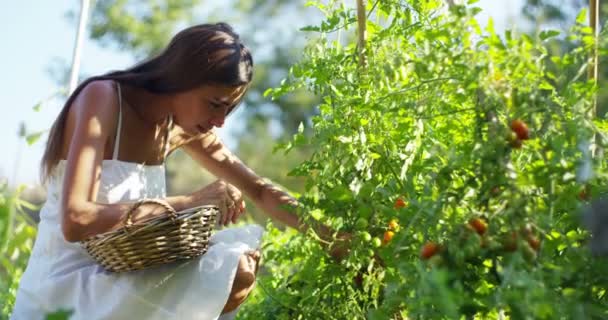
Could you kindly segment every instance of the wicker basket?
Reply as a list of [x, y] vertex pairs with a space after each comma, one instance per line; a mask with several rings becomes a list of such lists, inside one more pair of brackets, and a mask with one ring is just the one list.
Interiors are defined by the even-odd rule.
[[[163, 202], [150, 199], [140, 201], [129, 210], [124, 227], [86, 239], [82, 243], [89, 254], [100, 264], [108, 270], [114, 272], [122, 272], [138, 270], [153, 266], [172, 262], [178, 260], [189, 259], [204, 254], [207, 250], [210, 237], [219, 211], [216, 206], [200, 206], [178, 212]], [[132, 213], [143, 203], [154, 203], [167, 208], [167, 214], [155, 217], [138, 224], [132, 224], [131, 217]]]

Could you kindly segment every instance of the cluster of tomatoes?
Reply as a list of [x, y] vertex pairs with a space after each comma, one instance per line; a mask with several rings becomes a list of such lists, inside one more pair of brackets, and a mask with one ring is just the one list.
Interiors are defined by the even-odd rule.
[[493, 236], [488, 234], [488, 222], [481, 218], [476, 217], [471, 219], [465, 225], [459, 237], [458, 251], [449, 253], [442, 245], [432, 241], [426, 242], [422, 247], [420, 251], [420, 258], [425, 261], [429, 260], [433, 260], [435, 264], [441, 264], [443, 255], [450, 255], [454, 258], [459, 256], [463, 259], [476, 258], [475, 255], [479, 255], [482, 250], [495, 256], [504, 253], [513, 253], [520, 250], [522, 255], [527, 261], [532, 262], [536, 259], [541, 246], [541, 242], [536, 234], [531, 224], [525, 224], [517, 231], [513, 231], [500, 234]]
[[[360, 232], [360, 237], [363, 242], [370, 243], [377, 248], [390, 243], [394, 237], [396, 233], [400, 230], [400, 226], [397, 219], [391, 219], [388, 223], [386, 227], [379, 228], [375, 228], [375, 231], [382, 232], [379, 230], [385, 230], [382, 239], [378, 236], [373, 237], [368, 231], [364, 231]], [[368, 229], [369, 224], [367, 218], [361, 217], [356, 221], [355, 225], [358, 230], [364, 230]], [[398, 210], [407, 207], [407, 202], [402, 198], [398, 198], [394, 204], [394, 208]]]
[[507, 139], [512, 148], [516, 149], [520, 149], [523, 145], [523, 141], [529, 139], [529, 131], [528, 127], [526, 123], [520, 119], [516, 119], [512, 121], [510, 126], [511, 130], [508, 134]]

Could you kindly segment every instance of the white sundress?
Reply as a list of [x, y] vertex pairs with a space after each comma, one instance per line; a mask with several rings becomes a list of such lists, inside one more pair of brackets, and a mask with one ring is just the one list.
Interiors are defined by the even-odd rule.
[[[28, 265], [21, 279], [14, 308], [10, 320], [31, 320], [44, 319], [46, 314], [60, 310], [72, 310], [72, 320], [119, 319], [135, 320], [140, 319], [232, 319], [237, 311], [220, 316], [229, 296], [240, 256], [244, 253], [259, 248], [264, 229], [257, 225], [229, 228], [217, 231], [211, 237], [209, 250], [201, 257], [127, 273], [112, 273], [105, 270], [91, 258], [80, 244], [66, 242], [61, 231], [60, 203], [61, 191], [66, 161], [61, 159], [49, 181], [47, 191], [47, 199], [41, 210], [37, 236]], [[145, 165], [117, 160], [121, 121], [120, 115], [113, 159], [103, 161], [100, 185], [97, 201], [103, 203], [133, 202], [143, 198], [164, 198], [166, 194], [165, 171], [164, 165]]]

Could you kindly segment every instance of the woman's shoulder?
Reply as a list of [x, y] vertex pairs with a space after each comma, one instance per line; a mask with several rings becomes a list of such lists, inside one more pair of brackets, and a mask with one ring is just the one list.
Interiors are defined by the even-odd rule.
[[78, 96], [76, 99], [83, 97], [94, 98], [92, 99], [104, 101], [108, 100], [115, 100], [117, 96], [116, 83], [112, 80], [92, 80], [83, 85], [83, 88], [78, 92]]
[[84, 85], [74, 98], [70, 109], [79, 114], [89, 114], [106, 115], [111, 118], [115, 115], [119, 108], [117, 98], [118, 96], [115, 82], [111, 80], [92, 80]]

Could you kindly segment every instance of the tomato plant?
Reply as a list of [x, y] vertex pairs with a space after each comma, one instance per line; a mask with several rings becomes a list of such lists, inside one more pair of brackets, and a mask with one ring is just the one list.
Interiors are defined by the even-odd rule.
[[[366, 66], [360, 65], [357, 45], [353, 40], [356, 12], [338, 2], [317, 5], [327, 18], [318, 25], [303, 28], [312, 35], [302, 61], [295, 65], [281, 87], [267, 91], [272, 98], [304, 87], [322, 98], [318, 114], [291, 139], [280, 146], [286, 152], [296, 147], [314, 150], [311, 157], [292, 170], [291, 175], [307, 177], [307, 188], [300, 198], [300, 217], [312, 223], [321, 221], [336, 230], [366, 236], [352, 243], [350, 254], [340, 262], [333, 261], [319, 244], [313, 231], [306, 235], [286, 235], [270, 230], [264, 250], [268, 274], [259, 278], [260, 289], [243, 311], [243, 317], [285, 319], [429, 319], [490, 318], [535, 319], [576, 318], [600, 319], [608, 317], [606, 258], [592, 256], [587, 245], [590, 236], [578, 219], [583, 203], [576, 196], [584, 185], [591, 195], [603, 193], [608, 182], [605, 159], [598, 149], [606, 146], [607, 121], [589, 116], [593, 113], [593, 95], [599, 87], [584, 78], [585, 65], [595, 43], [582, 12], [574, 28], [563, 37], [573, 44], [572, 50], [554, 56], [547, 47], [556, 43], [556, 31], [543, 31], [535, 36], [514, 33], [496, 34], [491, 21], [484, 30], [474, 18], [479, 10], [470, 4], [444, 9], [444, 1], [424, 0], [420, 1], [376, 1], [366, 9], [374, 11], [367, 23]], [[397, 219], [402, 229], [392, 235], [389, 246], [381, 246], [381, 239], [392, 219]], [[607, 52], [605, 36], [601, 34], [600, 53]], [[470, 217], [484, 217], [483, 223], [468, 224]]]

